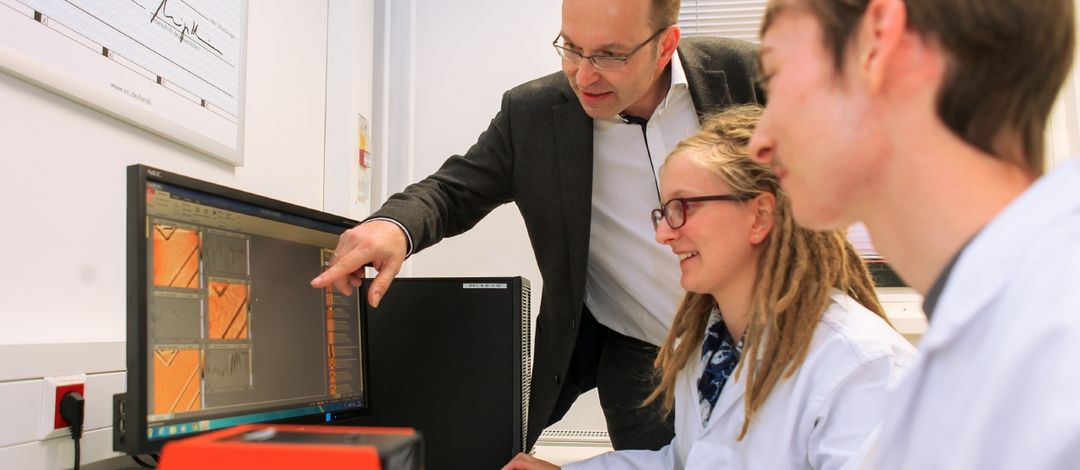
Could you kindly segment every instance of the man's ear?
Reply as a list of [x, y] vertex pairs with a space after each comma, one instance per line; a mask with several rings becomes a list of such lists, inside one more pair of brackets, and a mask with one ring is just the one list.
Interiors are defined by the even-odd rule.
[[893, 59], [903, 39], [907, 25], [906, 6], [903, 0], [871, 0], [858, 27], [855, 49], [858, 69], [858, 75], [872, 93], [879, 92], [885, 81], [889, 61]]
[[674, 53], [675, 52], [681, 37], [681, 30], [678, 25], [672, 25], [662, 34], [659, 41], [660, 47], [660, 53], [657, 59], [661, 68], [666, 67]]
[[768, 192], [759, 193], [749, 204], [752, 211], [753, 219], [749, 236], [749, 240], [752, 245], [757, 245], [765, 241], [774, 226], [775, 220], [774, 216], [776, 208], [776, 196]]

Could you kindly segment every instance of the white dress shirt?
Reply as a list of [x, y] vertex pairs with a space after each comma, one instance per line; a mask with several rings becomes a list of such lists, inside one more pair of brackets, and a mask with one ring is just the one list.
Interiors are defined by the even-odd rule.
[[669, 152], [682, 139], [697, 132], [699, 124], [679, 57], [676, 52], [671, 59], [671, 83], [666, 97], [648, 119], [644, 135], [641, 125], [623, 122], [619, 117], [594, 120], [594, 159], [591, 226], [585, 303], [598, 322], [619, 333], [657, 345], [663, 342], [673, 319], [673, 313], [683, 292], [679, 282], [681, 274], [675, 257], [669, 247], [657, 243], [649, 212], [660, 205], [657, 188], [658, 171]]

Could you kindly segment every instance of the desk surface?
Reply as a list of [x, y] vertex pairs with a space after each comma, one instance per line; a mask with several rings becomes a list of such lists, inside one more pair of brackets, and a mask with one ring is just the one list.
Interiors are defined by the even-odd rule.
[[91, 463], [82, 464], [79, 469], [86, 470], [146, 470], [138, 465], [130, 456], [123, 455]]
[[564, 464], [586, 459], [613, 450], [609, 445], [605, 446], [589, 445], [536, 445], [534, 448], [534, 456], [560, 466]]

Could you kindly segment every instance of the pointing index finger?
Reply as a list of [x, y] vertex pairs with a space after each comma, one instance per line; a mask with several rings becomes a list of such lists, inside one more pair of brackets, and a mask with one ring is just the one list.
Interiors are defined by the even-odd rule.
[[331, 264], [324, 272], [311, 281], [311, 285], [316, 288], [323, 288], [347, 278], [350, 274], [370, 264], [370, 261], [365, 258], [355, 250], [353, 250], [339, 257], [337, 255], [332, 259]]

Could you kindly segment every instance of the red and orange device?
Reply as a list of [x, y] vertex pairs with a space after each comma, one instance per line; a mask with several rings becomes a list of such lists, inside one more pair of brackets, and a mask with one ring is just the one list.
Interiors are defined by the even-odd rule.
[[315, 468], [329, 470], [420, 470], [424, 469], [422, 438], [415, 430], [408, 428], [254, 424], [234, 427], [168, 443], [164, 448], [158, 468], [162, 470], [180, 470], [213, 468], [244, 469], [294, 469]]

